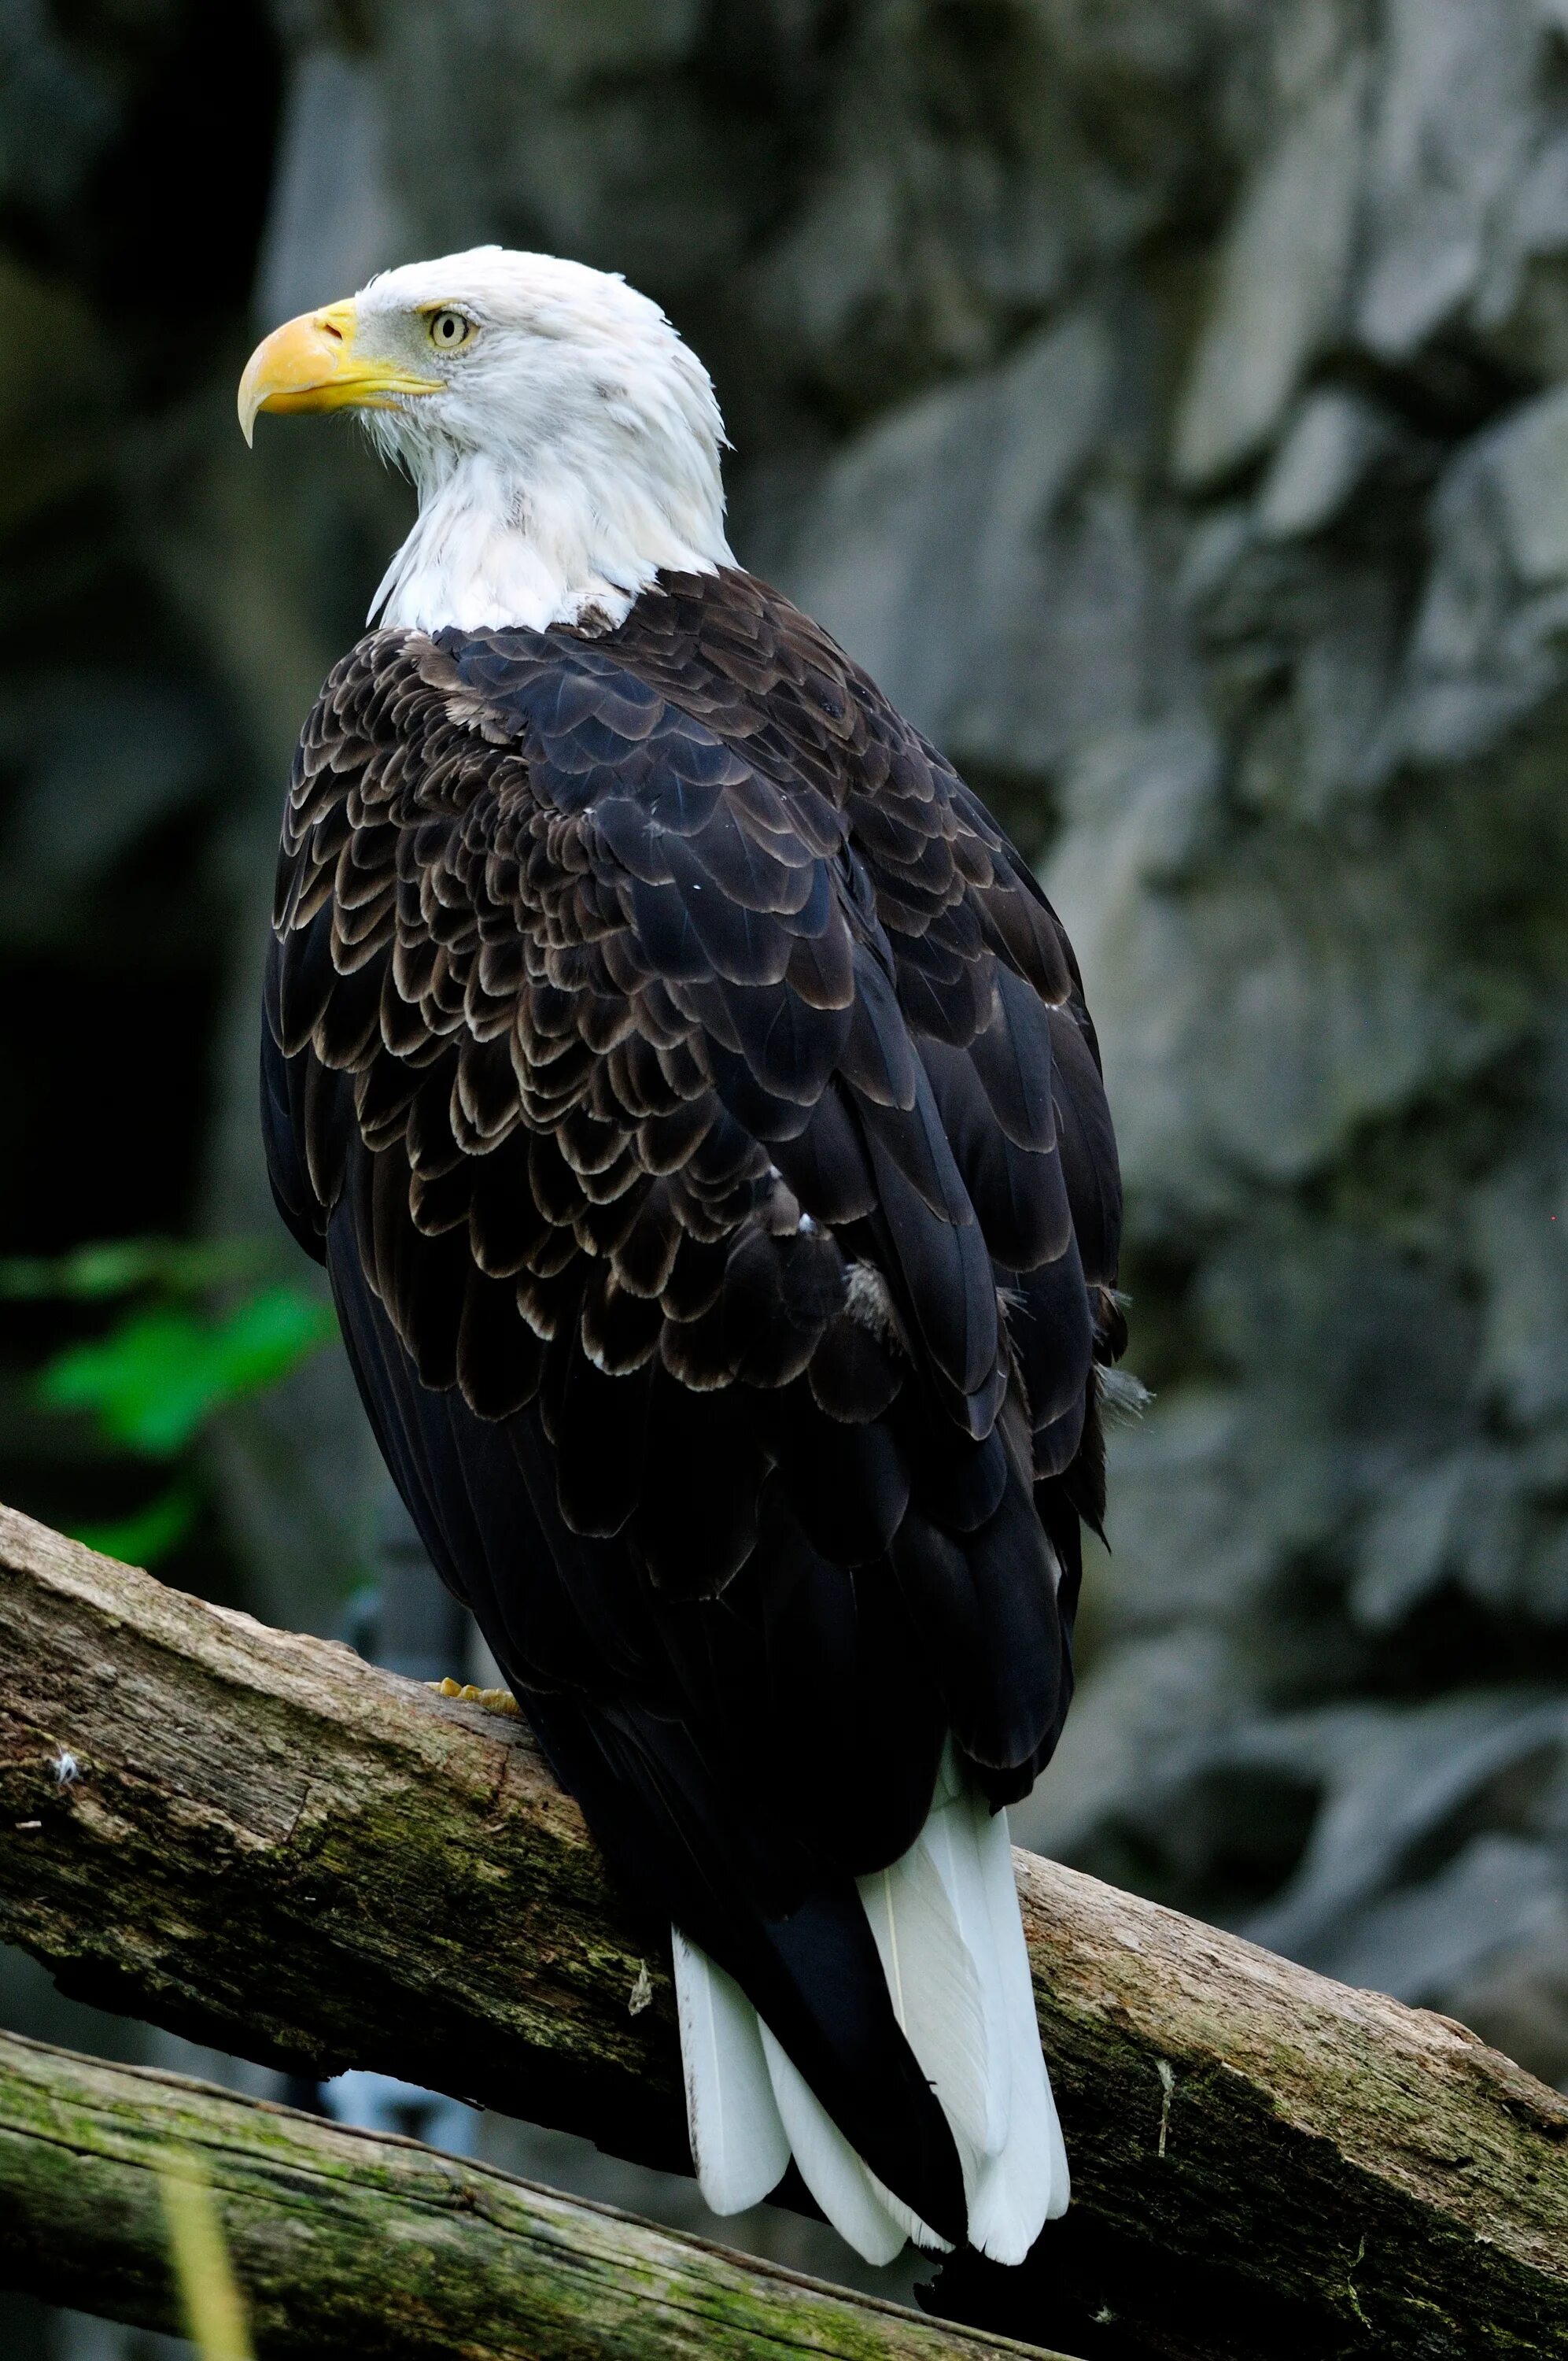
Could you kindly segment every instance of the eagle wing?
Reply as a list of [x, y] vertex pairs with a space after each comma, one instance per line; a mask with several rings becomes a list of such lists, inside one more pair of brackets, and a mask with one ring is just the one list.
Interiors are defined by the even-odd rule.
[[[1034, 881], [977, 800], [822, 633], [747, 576], [674, 579], [612, 632], [374, 633], [330, 678], [303, 733], [288, 804], [267, 994], [263, 1112], [275, 1194], [295, 1234], [328, 1263], [352, 1360], [382, 1447], [437, 1565], [475, 1612], [559, 1771], [624, 1878], [737, 1974], [817, 2087], [852, 2068], [874, 2115], [894, 2022], [805, 2023], [832, 1946], [864, 1947], [850, 1879], [897, 1858], [918, 1831], [949, 1733], [995, 1802], [1024, 1793], [1058, 1737], [1069, 1689], [1080, 1518], [1101, 1513], [1092, 1363], [1115, 1353], [1116, 1161], [1088, 1018], [1066, 939]], [[844, 2129], [872, 2163], [916, 2136], [941, 2149], [901, 2059], [916, 2133], [832, 2100]], [[927, 2176], [927, 2221], [954, 2213]]]

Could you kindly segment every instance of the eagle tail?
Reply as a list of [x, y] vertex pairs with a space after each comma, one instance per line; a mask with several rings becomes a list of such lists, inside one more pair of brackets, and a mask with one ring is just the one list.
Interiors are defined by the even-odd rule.
[[[942, 2108], [962, 2168], [970, 2243], [1000, 2263], [1021, 2262], [1047, 2220], [1064, 2212], [1069, 2192], [1067, 2158], [1040, 2045], [1004, 1813], [992, 1814], [948, 1750], [929, 1817], [913, 1848], [888, 1868], [857, 1881], [895, 2016]], [[940, 2250], [948, 2245], [861, 2159], [735, 1982], [676, 1930], [675, 1975], [693, 2157], [706, 2201], [720, 2215], [760, 2202], [793, 2159], [833, 2227], [869, 2262], [889, 2262], [906, 2241]]]
[[969, 2208], [970, 2244], [1000, 2264], [1021, 2263], [1047, 2222], [1066, 2213], [1070, 2189], [1068, 2158], [1040, 2040], [1030, 1968], [1017, 1894], [1005, 1811], [990, 1812], [983, 1797], [971, 1789], [961, 1800], [970, 1822], [967, 1842], [983, 1886], [992, 1949], [984, 1983], [998, 2024], [998, 2047], [989, 2085], [994, 2099], [1005, 2089], [1006, 2125], [1000, 2140], [984, 2157]]
[[762, 2202], [781, 2179], [790, 2161], [791, 2143], [776, 2103], [758, 2014], [732, 1978], [676, 1928], [673, 1929], [674, 1980], [692, 2155], [705, 2202], [719, 2216], [740, 2213]]
[[856, 2152], [765, 2025], [761, 2029], [775, 2100], [802, 2179], [834, 2229], [866, 2260], [878, 2266], [894, 2260], [914, 2228], [919, 2232], [922, 2243], [947, 2246], [918, 2223], [918, 2217], [882, 2182]]

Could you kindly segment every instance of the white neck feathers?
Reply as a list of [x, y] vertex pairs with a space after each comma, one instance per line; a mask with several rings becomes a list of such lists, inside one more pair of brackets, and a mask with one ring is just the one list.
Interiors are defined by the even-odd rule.
[[[723, 530], [722, 422], [708, 375], [657, 305], [617, 278], [565, 259], [488, 247], [380, 274], [355, 298], [355, 338], [369, 361], [389, 370], [400, 390], [391, 405], [363, 413], [374, 445], [410, 475], [419, 497], [419, 519], [389, 568], [369, 610], [389, 625], [425, 630], [619, 620], [661, 571], [712, 572], [733, 562]], [[455, 342], [434, 343], [435, 323], [455, 314], [465, 332]]]
[[536, 454], [533, 463], [455, 450], [439, 469], [416, 468], [420, 515], [388, 569], [369, 611], [388, 625], [428, 631], [519, 625], [537, 629], [591, 617], [613, 627], [660, 571], [710, 572], [733, 562], [724, 535], [716, 454], [710, 485], [673, 483], [653, 470], [562, 464]]

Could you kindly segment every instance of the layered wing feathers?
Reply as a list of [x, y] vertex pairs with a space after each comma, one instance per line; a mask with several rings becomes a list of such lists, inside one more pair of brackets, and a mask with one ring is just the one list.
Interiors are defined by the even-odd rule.
[[[1022, 1357], [997, 1319], [996, 1268], [1029, 1303], [1041, 1432], [1086, 1394], [1091, 1325], [1070, 1258], [1074, 1178], [1101, 1260], [1105, 1259], [1108, 1127], [1072, 1106], [1066, 1168], [1052, 1119], [1052, 1013], [1076, 1045], [1071, 972], [1057, 926], [979, 805], [818, 633], [743, 577], [639, 602], [639, 633], [374, 634], [334, 675], [303, 734], [286, 822], [268, 1016], [285, 1071], [296, 1154], [280, 1191], [295, 1220], [317, 1228], [344, 1191], [351, 1132], [372, 1153], [356, 1223], [367, 1269], [423, 1379], [500, 1417], [536, 1400], [561, 1451], [562, 1513], [587, 1531], [630, 1529], [659, 1574], [685, 1588], [714, 1589], [734, 1574], [748, 1521], [721, 1515], [673, 1555], [637, 1483], [651, 1417], [674, 1443], [683, 1422], [666, 1389], [788, 1389], [827, 1348], [811, 1406], [855, 1421], [854, 1364], [878, 1362], [868, 1409], [915, 1382], [976, 1442], [987, 1435]], [[572, 1434], [607, 1415], [630, 1444], [609, 1489], [576, 1462]], [[881, 1275], [893, 1349], [848, 1304], [857, 1261]], [[578, 1367], [623, 1382], [615, 1400]]]
[[[1116, 1351], [1117, 1170], [1092, 1038], [1069, 947], [1031, 875], [958, 777], [814, 626], [747, 576], [669, 578], [613, 631], [375, 632], [334, 672], [303, 732], [287, 807], [267, 993], [263, 1116], [276, 1195], [297, 1235], [328, 1260], [367, 1409], [437, 1564], [470, 1603], [609, 1851], [665, 1908], [751, 1993], [804, 2072], [872, 2038], [815, 2015], [789, 1947], [858, 1921], [851, 1880], [886, 1869], [916, 1840], [948, 1733], [994, 1803], [1025, 1792], [1066, 1712], [1080, 1519], [1101, 1513], [1092, 1362]], [[926, 2085], [889, 2020], [876, 2035], [889, 2057], [839, 2120], [877, 2170], [927, 2154], [916, 2202], [945, 2235], [962, 2214], [956, 2162]], [[903, 2116], [876, 2114], [896, 2082]]]

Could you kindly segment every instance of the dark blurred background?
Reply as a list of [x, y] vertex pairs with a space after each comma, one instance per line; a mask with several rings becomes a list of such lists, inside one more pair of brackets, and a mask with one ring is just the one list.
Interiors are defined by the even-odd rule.
[[[1113, 1444], [1112, 1555], [1091, 1567], [1080, 1694], [1059, 1761], [1015, 1826], [1025, 1840], [1345, 1977], [1460, 2016], [1550, 2081], [1568, 2083], [1568, 0], [0, 0], [0, 1497], [148, 1558], [170, 1580], [431, 1672], [478, 1670], [388, 1505], [343, 1366], [267, 1204], [253, 1111], [257, 975], [288, 752], [318, 679], [354, 637], [407, 506], [348, 425], [263, 423], [251, 457], [235, 429], [234, 383], [258, 333], [391, 263], [494, 237], [620, 269], [661, 301], [713, 368], [729, 424], [736, 549], [827, 623], [987, 794], [1048, 880], [1085, 965], [1126, 1163], [1133, 1365], [1157, 1400]], [[357, 2077], [326, 2102], [692, 2222], [695, 2202], [527, 2131]], [[1, 1958], [0, 2016], [49, 2037], [237, 2074], [184, 2044], [66, 2006], [25, 1960]], [[166, 2343], [12, 2304], [0, 2340], [15, 2361], [131, 2361]], [[742, 2234], [841, 2277], [842, 2251], [771, 2216]]]

